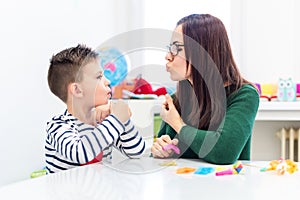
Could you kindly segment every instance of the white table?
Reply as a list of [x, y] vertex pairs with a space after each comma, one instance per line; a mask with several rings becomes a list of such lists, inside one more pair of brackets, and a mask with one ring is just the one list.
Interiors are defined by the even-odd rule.
[[169, 200], [184, 199], [189, 200], [198, 199], [241, 199], [245, 200], [250, 199], [277, 199], [281, 197], [297, 199], [300, 197], [300, 173], [288, 174], [281, 176], [277, 175], [274, 171], [266, 172], [260, 172], [260, 167], [266, 167], [268, 166], [269, 162], [252, 162], [251, 164], [259, 167], [249, 166], [244, 166], [245, 171], [244, 174], [235, 175], [217, 176], [213, 173], [207, 175], [187, 174], [176, 174], [176, 169], [180, 167], [185, 167], [216, 166], [195, 160], [189, 160], [183, 159], [175, 160], [178, 166], [159, 166], [164, 160], [145, 157], [144, 158], [135, 160], [124, 160], [120, 162], [112, 164], [94, 164], [40, 177], [33, 179], [16, 183], [0, 188], [0, 199], [31, 199], [35, 200], [48, 199], [63, 199], [78, 200], [103, 199], [111, 200], [120, 199], [125, 200], [140, 199]]

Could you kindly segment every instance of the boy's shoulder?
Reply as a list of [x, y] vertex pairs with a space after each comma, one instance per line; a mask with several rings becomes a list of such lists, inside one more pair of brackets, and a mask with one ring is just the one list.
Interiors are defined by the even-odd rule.
[[64, 113], [58, 114], [52, 117], [51, 120], [48, 121], [47, 124], [55, 123], [60, 122], [74, 121], [78, 120], [66, 110]]

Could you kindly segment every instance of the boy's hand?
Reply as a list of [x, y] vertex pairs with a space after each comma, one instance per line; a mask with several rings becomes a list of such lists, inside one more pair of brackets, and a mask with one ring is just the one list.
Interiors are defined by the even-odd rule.
[[110, 115], [111, 111], [110, 110], [110, 106], [111, 102], [107, 103], [109, 104], [102, 105], [95, 108], [96, 117], [96, 121], [100, 123], [109, 115]]
[[112, 114], [116, 117], [123, 123], [124, 123], [129, 120], [129, 119], [131, 116], [131, 111], [128, 105], [124, 101], [120, 100], [119, 100], [111, 103], [111, 109], [110, 107], [111, 114]]
[[153, 157], [160, 158], [166, 158], [170, 157], [173, 153], [173, 150], [171, 149], [165, 151], [161, 148], [169, 144], [177, 145], [178, 143], [178, 139], [173, 139], [172, 141], [169, 135], [163, 135], [159, 138], [156, 138], [156, 140], [151, 149], [151, 154], [152, 152]]

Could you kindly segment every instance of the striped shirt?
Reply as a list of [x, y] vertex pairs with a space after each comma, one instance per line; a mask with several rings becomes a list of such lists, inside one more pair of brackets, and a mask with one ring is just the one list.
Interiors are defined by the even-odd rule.
[[105, 121], [94, 126], [83, 123], [73, 116], [66, 110], [64, 114], [53, 117], [51, 121], [47, 122], [47, 127], [46, 129], [47, 133], [45, 145], [46, 168], [51, 173], [57, 172], [86, 164], [92, 161], [101, 153], [105, 159], [112, 160], [112, 147], [119, 149], [122, 153], [130, 158], [140, 158], [145, 149], [145, 142], [140, 135], [138, 131], [130, 120], [123, 124], [115, 116], [110, 115], [103, 120]]

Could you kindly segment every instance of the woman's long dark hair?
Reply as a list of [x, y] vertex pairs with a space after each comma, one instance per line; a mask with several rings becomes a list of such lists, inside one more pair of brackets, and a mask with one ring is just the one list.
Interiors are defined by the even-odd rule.
[[198, 128], [206, 130], [211, 129], [217, 129], [221, 122], [225, 114], [226, 108], [226, 95], [220, 95], [222, 92], [225, 94], [224, 84], [230, 84], [232, 91], [236, 91], [244, 84], [249, 82], [242, 77], [234, 60], [226, 29], [221, 20], [209, 14], [193, 14], [183, 18], [177, 22], [177, 26], [182, 25], [184, 47], [186, 58], [186, 70], [191, 65], [191, 72], [192, 84], [187, 80], [179, 81], [177, 88], [176, 97], [174, 102], [177, 109], [181, 115], [185, 123]]

